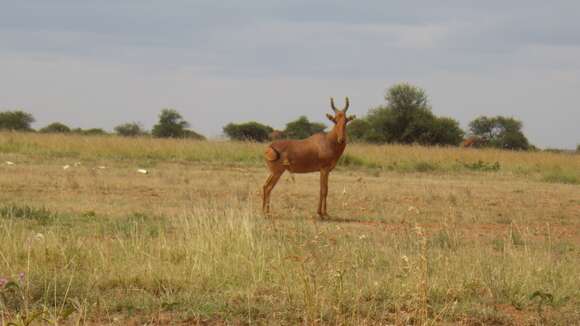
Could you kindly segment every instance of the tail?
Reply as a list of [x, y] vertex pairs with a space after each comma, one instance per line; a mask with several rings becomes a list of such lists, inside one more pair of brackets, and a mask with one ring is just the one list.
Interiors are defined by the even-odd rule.
[[273, 147], [271, 146], [269, 146], [266, 150], [264, 154], [266, 160], [272, 162], [278, 160], [280, 157], [280, 152]]

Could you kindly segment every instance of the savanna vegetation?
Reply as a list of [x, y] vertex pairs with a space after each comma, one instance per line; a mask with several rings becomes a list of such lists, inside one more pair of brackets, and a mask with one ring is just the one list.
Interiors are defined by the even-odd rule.
[[10, 111], [4, 111], [0, 112], [0, 130], [15, 131], [32, 131], [31, 125], [35, 120], [33, 116], [29, 113], [19, 110], [14, 110]]
[[71, 128], [66, 125], [62, 123], [58, 122], [54, 122], [44, 127], [39, 130], [40, 133], [67, 133], [71, 132]]
[[[531, 145], [522, 131], [523, 123], [514, 117], [498, 116], [493, 117], [479, 116], [470, 122], [467, 133], [461, 129], [457, 120], [449, 117], [439, 117], [433, 113], [426, 91], [419, 87], [406, 83], [399, 83], [386, 90], [384, 104], [370, 109], [366, 115], [349, 123], [348, 130], [351, 141], [380, 144], [410, 144], [448, 146], [488, 147], [515, 150], [538, 150], [535, 146]], [[223, 127], [223, 132], [230, 140], [263, 142], [281, 138], [296, 139], [303, 139], [325, 130], [328, 126], [319, 122], [310, 122], [306, 116], [301, 116], [295, 120], [287, 123], [284, 130], [276, 130], [270, 126], [254, 121], [229, 123]], [[151, 131], [145, 130], [139, 122], [125, 123], [114, 127], [114, 133], [124, 137], [149, 136], [160, 138], [189, 138], [201, 140], [206, 138], [188, 127], [191, 126], [176, 109], [164, 108], [159, 114], [158, 123], [154, 125]], [[35, 122], [32, 115], [20, 110], [0, 112], [0, 130], [35, 132], [30, 123]], [[79, 128], [72, 129], [61, 122], [54, 122], [40, 129], [40, 133], [66, 133], [70, 132], [86, 135], [106, 135], [106, 131], [100, 128], [83, 129]]]
[[234, 123], [230, 123], [223, 127], [224, 134], [233, 140], [246, 141], [251, 141], [262, 142], [266, 141], [270, 139], [270, 134], [275, 130], [271, 127], [254, 121], [249, 122], [236, 124]]
[[119, 136], [130, 137], [142, 136], [147, 134], [146, 130], [142, 127], [140, 123], [136, 122], [129, 122], [116, 126], [114, 129], [115, 133], [119, 135]]
[[398, 145], [350, 144], [330, 180], [329, 205], [330, 220], [314, 221], [319, 182], [316, 174], [285, 176], [273, 193], [272, 221], [261, 217], [260, 191], [267, 174], [261, 159], [263, 145], [251, 142], [194, 141], [190, 139], [133, 138], [54, 133], [47, 134], [0, 132], [0, 324], [144, 324], [173, 323], [196, 324], [373, 324], [572, 325], [580, 319], [580, 156], [573, 154]]
[[[351, 141], [330, 179], [329, 210], [331, 218], [321, 221], [315, 218], [319, 179], [316, 174], [283, 177], [273, 194], [272, 220], [262, 218], [260, 188], [268, 174], [263, 163], [264, 142], [274, 138], [305, 138], [326, 128], [324, 124], [299, 117], [280, 131], [255, 121], [227, 124], [222, 130], [232, 141], [205, 141], [175, 109], [163, 109], [150, 132], [134, 121], [116, 126], [113, 135], [100, 128], [73, 128], [56, 121], [34, 132], [34, 116], [19, 109], [0, 113], [0, 325], [63, 324], [359, 324], [570, 325], [580, 320], [580, 156], [571, 151], [553, 150], [537, 151], [524, 136], [522, 122], [510, 116], [476, 117], [465, 133], [454, 119], [435, 115], [424, 90], [404, 82], [387, 89], [384, 102], [347, 126]], [[478, 149], [456, 147], [462, 142]]]
[[471, 121], [469, 125], [470, 133], [474, 136], [481, 140], [482, 144], [492, 147], [508, 149], [527, 150], [531, 148], [531, 146], [522, 131], [523, 126], [522, 122], [513, 118], [509, 118], [501, 116], [491, 117], [481, 116]]

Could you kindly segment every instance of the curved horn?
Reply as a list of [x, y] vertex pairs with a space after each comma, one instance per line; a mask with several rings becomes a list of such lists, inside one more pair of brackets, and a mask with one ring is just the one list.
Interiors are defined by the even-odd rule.
[[337, 112], [338, 110], [335, 106], [333, 98], [331, 97], [330, 99], [331, 107], [334, 112]]
[[347, 97], [345, 97], [345, 106], [343, 110], [343, 112], [347, 112], [347, 111], [349, 107], [349, 98]]

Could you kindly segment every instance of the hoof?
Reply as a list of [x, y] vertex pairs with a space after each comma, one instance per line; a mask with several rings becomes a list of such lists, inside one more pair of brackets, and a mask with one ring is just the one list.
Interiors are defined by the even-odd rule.
[[265, 219], [272, 219], [273, 217], [271, 213], [267, 211], [263, 211], [262, 214]]
[[320, 213], [319, 211], [318, 215], [321, 220], [326, 219], [324, 218], [329, 218], [330, 216], [326, 213]]

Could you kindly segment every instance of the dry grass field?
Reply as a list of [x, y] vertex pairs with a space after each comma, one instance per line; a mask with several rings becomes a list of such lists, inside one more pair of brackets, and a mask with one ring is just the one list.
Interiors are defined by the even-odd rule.
[[580, 318], [580, 155], [401, 146], [349, 145], [339, 167], [330, 176], [328, 204], [331, 218], [322, 222], [315, 219], [319, 183], [317, 174], [284, 176], [272, 194], [273, 220], [262, 218], [260, 190], [268, 174], [260, 158], [265, 144], [129, 138], [0, 133], [0, 325], [55, 324], [238, 324], [457, 325], [574, 325]]

